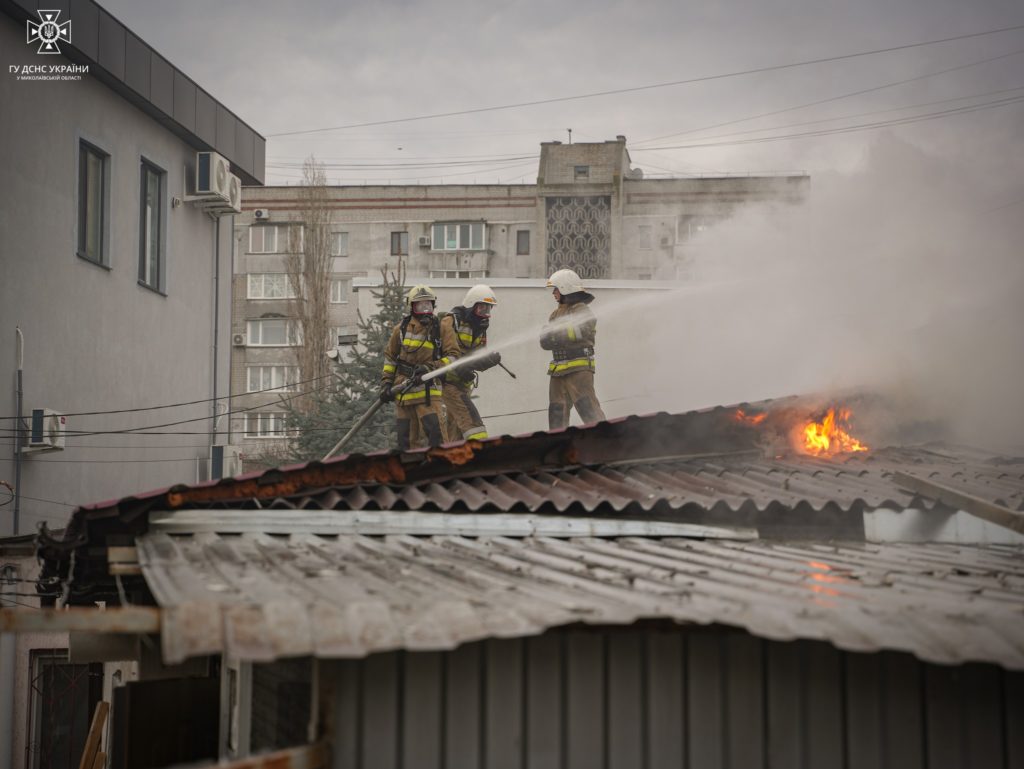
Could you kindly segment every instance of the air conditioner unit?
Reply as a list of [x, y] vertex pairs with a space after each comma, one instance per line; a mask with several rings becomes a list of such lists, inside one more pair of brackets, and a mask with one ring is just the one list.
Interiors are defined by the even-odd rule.
[[47, 451], [64, 450], [65, 444], [66, 416], [58, 412], [46, 408], [32, 409], [28, 447], [28, 451]]
[[257, 220], [269, 220], [271, 217], [271, 212], [267, 209], [255, 209], [253, 212], [254, 218]]
[[419, 237], [418, 243], [420, 247], [431, 247], [431, 237]]
[[241, 180], [237, 175], [231, 174], [229, 176], [228, 191], [229, 195], [228, 204], [231, 212], [236, 213], [241, 213]]
[[232, 342], [233, 346], [240, 347], [245, 347], [247, 343], [246, 335], [242, 333], [237, 333], [232, 335]]
[[198, 152], [196, 159], [196, 195], [218, 198], [225, 202], [230, 201], [230, 189], [231, 179], [230, 166], [227, 159], [215, 152]]

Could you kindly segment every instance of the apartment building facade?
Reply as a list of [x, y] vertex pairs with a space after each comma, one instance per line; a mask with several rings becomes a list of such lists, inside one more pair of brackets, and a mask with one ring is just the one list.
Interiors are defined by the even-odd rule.
[[[690, 280], [690, 245], [698, 234], [733, 215], [739, 208], [756, 205], [792, 205], [806, 198], [810, 177], [801, 174], [648, 179], [632, 165], [624, 136], [607, 142], [567, 144], [552, 142], [541, 144], [536, 184], [503, 185], [334, 186], [327, 189], [332, 255], [331, 312], [332, 339], [351, 344], [357, 333], [356, 283], [366, 284], [403, 261], [409, 281], [456, 286], [488, 281], [535, 283], [557, 269], [569, 266], [591, 283], [624, 281], [653, 286]], [[302, 244], [303, 198], [299, 186], [245, 188], [242, 215], [236, 219], [233, 316], [232, 392], [235, 397], [233, 439], [248, 456], [269, 449], [287, 437], [281, 400], [297, 390], [296, 336], [288, 307], [290, 288], [286, 273], [287, 254]]]

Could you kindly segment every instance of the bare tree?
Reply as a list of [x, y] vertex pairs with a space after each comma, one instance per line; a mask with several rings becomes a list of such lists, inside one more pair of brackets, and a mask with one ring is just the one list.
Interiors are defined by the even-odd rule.
[[[304, 226], [291, 228], [291, 241], [286, 258], [286, 268], [294, 298], [290, 303], [290, 312], [296, 323], [301, 345], [295, 347], [300, 381], [308, 383], [306, 389], [315, 388], [329, 372], [326, 354], [328, 347], [331, 261], [330, 250], [330, 234], [331, 212], [328, 206], [327, 182], [324, 166], [311, 155], [305, 161], [303, 167], [303, 183], [298, 192], [300, 205], [295, 218]], [[300, 410], [306, 407], [308, 398], [300, 398], [298, 403]]]

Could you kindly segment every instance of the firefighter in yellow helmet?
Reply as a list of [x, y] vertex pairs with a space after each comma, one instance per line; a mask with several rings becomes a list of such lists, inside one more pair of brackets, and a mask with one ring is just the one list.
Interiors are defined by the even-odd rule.
[[447, 430], [449, 440], [487, 438], [487, 433], [478, 410], [470, 397], [477, 383], [476, 372], [485, 371], [500, 363], [500, 352], [483, 353], [482, 349], [487, 345], [487, 334], [492, 308], [498, 303], [491, 288], [485, 285], [476, 285], [468, 290], [461, 304], [453, 309], [441, 319], [442, 330], [451, 330], [458, 342], [461, 357], [471, 356], [469, 360], [446, 373], [443, 388], [444, 403], [447, 416]]
[[[459, 353], [456, 337], [449, 329], [446, 333], [434, 313], [437, 297], [431, 289], [424, 285], [416, 285], [406, 294], [406, 314], [392, 332], [384, 352], [385, 361], [382, 372], [380, 397], [383, 402], [395, 401], [398, 449], [409, 450], [413, 424], [431, 447], [439, 445], [447, 440], [442, 421], [442, 394], [440, 376], [424, 382], [422, 376], [455, 360]], [[402, 389], [410, 379], [414, 382], [408, 389]]]
[[549, 429], [558, 429], [568, 426], [571, 408], [575, 407], [583, 423], [588, 424], [606, 419], [594, 389], [595, 364], [594, 351], [596, 336], [596, 318], [588, 306], [595, 297], [586, 291], [577, 273], [570, 269], [561, 269], [551, 275], [546, 283], [559, 307], [550, 315], [548, 324], [544, 327], [540, 340], [541, 347], [552, 352], [552, 360], [548, 366], [549, 382]]

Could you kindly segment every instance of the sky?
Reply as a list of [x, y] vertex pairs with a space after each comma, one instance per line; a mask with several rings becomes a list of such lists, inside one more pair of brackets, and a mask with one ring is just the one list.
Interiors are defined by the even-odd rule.
[[[278, 3], [265, 0], [160, 3], [149, 0], [104, 0], [103, 6], [267, 138], [267, 184], [296, 183], [303, 159], [312, 154], [326, 164], [330, 183], [533, 183], [541, 141], [584, 141], [601, 141], [624, 135], [634, 163], [649, 176], [794, 171], [820, 172], [857, 170], [882, 130], [936, 155], [972, 157], [999, 176], [1021, 171], [1024, 103], [1015, 102], [894, 126], [757, 142], [750, 139], [853, 127], [1024, 97], [1024, 29], [731, 77], [720, 76], [1024, 25], [1024, 7], [1016, 0], [907, 0], [728, 2], [698, 5], [667, 0], [574, 3], [365, 0]], [[495, 110], [487, 108], [637, 88], [630, 92]], [[295, 134], [303, 131], [388, 121], [402, 122]], [[409, 118], [474, 110], [472, 114], [415, 120]], [[704, 78], [713, 79], [651, 88], [645, 86]]]

